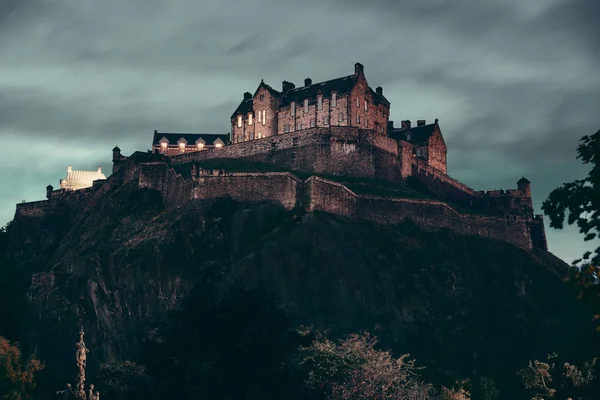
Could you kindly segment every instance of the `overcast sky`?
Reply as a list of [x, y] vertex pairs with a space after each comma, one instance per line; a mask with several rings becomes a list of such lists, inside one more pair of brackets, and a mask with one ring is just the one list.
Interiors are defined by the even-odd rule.
[[[152, 131], [227, 133], [230, 127], [229, 117], [248, 90], [253, 93], [261, 79], [279, 90], [283, 79], [301, 85], [308, 76], [316, 82], [354, 73], [354, 62], [362, 62], [371, 87], [381, 86], [392, 105], [391, 117], [394, 121], [438, 118], [448, 146], [448, 173], [475, 189], [512, 188], [523, 174], [531, 181], [536, 213], [551, 190], [565, 182], [585, 177], [587, 170], [575, 158], [579, 138], [600, 128], [600, 2], [593, 0], [302, 0], [0, 0], [0, 136], [5, 149], [0, 160], [0, 226], [13, 218], [16, 202], [43, 199], [48, 182], [57, 187], [69, 163], [76, 169], [111, 169], [111, 148], [118, 144], [125, 155], [151, 147]], [[569, 262], [591, 247], [573, 227], [557, 232], [546, 221], [550, 251]]]

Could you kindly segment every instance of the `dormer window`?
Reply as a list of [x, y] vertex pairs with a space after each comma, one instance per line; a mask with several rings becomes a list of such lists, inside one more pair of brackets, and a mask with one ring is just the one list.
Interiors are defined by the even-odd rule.
[[295, 102], [291, 102], [290, 109], [290, 114], [293, 118], [295, 115], [295, 104], [296, 106]]
[[219, 148], [223, 147], [224, 143], [221, 139], [217, 138], [214, 142], [214, 146], [215, 148]]
[[199, 138], [196, 142], [197, 149], [198, 151], [202, 151], [203, 150], [205, 145], [205, 141], [201, 138]]
[[182, 142], [180, 143], [179, 144], [179, 150], [182, 154], [183, 153], [185, 152], [186, 144]]
[[240, 128], [242, 127], [242, 116], [240, 115], [238, 115], [237, 122], [237, 127]]
[[262, 113], [263, 114], [262, 117], [262, 125], [265, 125], [266, 123], [266, 110], [263, 110]]
[[161, 142], [160, 144], [161, 152], [165, 153], [167, 150], [167, 142]]
[[252, 125], [252, 113], [249, 113], [248, 116], [248, 125]]
[[304, 113], [308, 113], [309, 111], [309, 103], [308, 99], [305, 99], [304, 102]]
[[322, 105], [323, 107], [322, 100], [323, 95], [322, 97], [322, 95], [318, 95], [317, 100], [317, 106], [318, 110], [322, 110]]
[[335, 92], [333, 92], [331, 96], [331, 105], [332, 107], [336, 107], [337, 103], [337, 93]]

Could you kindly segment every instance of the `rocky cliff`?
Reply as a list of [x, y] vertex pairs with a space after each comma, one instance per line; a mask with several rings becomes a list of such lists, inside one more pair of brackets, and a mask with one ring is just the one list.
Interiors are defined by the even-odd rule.
[[567, 266], [549, 253], [539, 250], [531, 252], [495, 240], [455, 235], [449, 231], [423, 232], [410, 222], [391, 227], [324, 214], [287, 211], [277, 202], [243, 203], [224, 198], [191, 201], [181, 208], [166, 211], [160, 192], [129, 183], [95, 195], [84, 208], [39, 216], [18, 216], [9, 227], [10, 249], [20, 271], [32, 281], [27, 295], [36, 318], [40, 356], [58, 367], [56, 379], [70, 378], [72, 344], [80, 325], [86, 328], [86, 342], [93, 351], [90, 365], [121, 359], [135, 359], [144, 340], [152, 336], [154, 323], [176, 308], [195, 284], [220, 275], [217, 285], [226, 286], [233, 283], [266, 288], [297, 323], [329, 331], [334, 336], [366, 329], [382, 339], [382, 343], [399, 354], [408, 352], [419, 361], [430, 378], [444, 383], [471, 376], [493, 377], [498, 386], [515, 385], [515, 369], [551, 352], [569, 355], [574, 362], [589, 356], [595, 334], [589, 310], [578, 302], [570, 287], [562, 282]]

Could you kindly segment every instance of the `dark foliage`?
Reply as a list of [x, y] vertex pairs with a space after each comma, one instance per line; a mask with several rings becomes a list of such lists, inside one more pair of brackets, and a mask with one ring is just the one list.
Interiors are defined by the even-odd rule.
[[[576, 223], [581, 233], [585, 235], [584, 241], [594, 240], [600, 232], [600, 129], [595, 134], [583, 137], [577, 149], [577, 159], [581, 159], [584, 164], [591, 164], [590, 172], [586, 178], [568, 183], [552, 191], [542, 207], [545, 214], [549, 216], [553, 228], [562, 229], [566, 218], [569, 225]], [[600, 246], [594, 252], [587, 252], [581, 259], [574, 261], [574, 265], [583, 261], [597, 267], [600, 266]]]
[[154, 383], [152, 394], [153, 398], [202, 399], [285, 399], [304, 398], [301, 379], [290, 366], [293, 355], [299, 345], [307, 343], [307, 339], [293, 329], [285, 313], [278, 309], [266, 292], [258, 289], [247, 290], [235, 285], [225, 293], [217, 291], [215, 283], [209, 280], [196, 287], [193, 293], [159, 330], [159, 338], [149, 344], [144, 362]]

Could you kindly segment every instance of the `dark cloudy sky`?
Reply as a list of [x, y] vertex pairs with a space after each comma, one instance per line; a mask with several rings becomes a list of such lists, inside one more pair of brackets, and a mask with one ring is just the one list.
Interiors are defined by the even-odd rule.
[[[229, 117], [247, 90], [253, 92], [261, 79], [279, 89], [283, 79], [300, 85], [307, 76], [315, 82], [353, 73], [353, 63], [362, 62], [371, 87], [381, 86], [392, 105], [392, 120], [439, 119], [448, 147], [449, 173], [475, 189], [514, 188], [522, 174], [531, 180], [536, 213], [551, 190], [564, 182], [584, 177], [587, 171], [575, 158], [579, 138], [600, 128], [600, 4], [593, 0], [302, 0], [0, 0], [0, 137], [5, 148], [0, 161], [0, 225], [12, 220], [16, 202], [44, 199], [46, 184], [57, 186], [69, 163], [76, 169], [94, 169], [99, 165], [109, 172], [112, 147], [117, 143], [124, 153], [149, 149], [153, 130], [184, 132], [229, 132]], [[569, 262], [590, 247], [574, 227], [559, 233], [547, 227], [550, 250]]]

